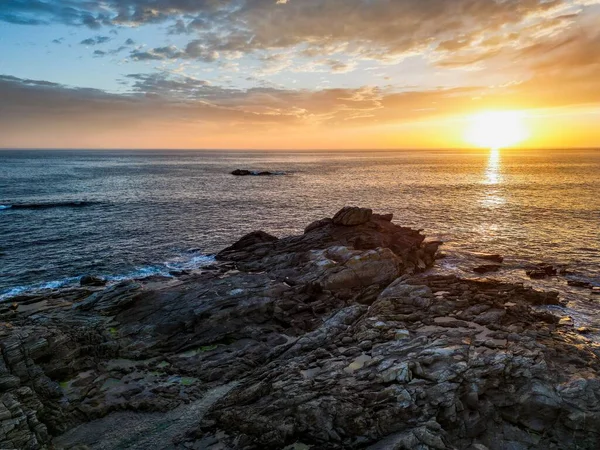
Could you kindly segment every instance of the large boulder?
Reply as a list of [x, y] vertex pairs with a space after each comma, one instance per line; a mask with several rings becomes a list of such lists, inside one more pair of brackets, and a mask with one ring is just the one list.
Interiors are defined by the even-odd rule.
[[332, 218], [325, 218], [314, 222], [307, 226], [303, 235], [286, 237], [277, 239], [262, 232], [255, 232], [243, 237], [241, 240], [217, 254], [217, 260], [236, 262], [239, 269], [258, 271], [262, 270], [281, 271], [286, 266], [296, 272], [305, 270], [298, 260], [306, 252], [338, 246], [342, 246], [356, 250], [374, 250], [380, 248], [388, 248], [401, 259], [407, 272], [422, 272], [434, 263], [436, 251], [442, 242], [436, 241], [425, 242], [425, 237], [420, 231], [394, 224], [391, 220], [393, 216], [389, 214], [384, 215], [374, 214], [368, 208], [345, 207]]
[[333, 223], [337, 225], [349, 226], [353, 226], [360, 225], [366, 223], [372, 218], [373, 212], [371, 209], [349, 206], [341, 209], [333, 218]]

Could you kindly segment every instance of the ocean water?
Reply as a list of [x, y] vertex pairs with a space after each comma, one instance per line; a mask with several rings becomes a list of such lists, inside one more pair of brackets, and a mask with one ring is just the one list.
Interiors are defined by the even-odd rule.
[[[394, 212], [396, 223], [422, 229], [431, 237], [444, 240], [448, 258], [440, 262], [439, 270], [474, 276], [469, 252], [494, 252], [506, 256], [505, 269], [489, 276], [533, 284], [542, 288], [559, 290], [571, 303], [569, 311], [579, 324], [597, 323], [597, 306], [600, 296], [592, 296], [589, 290], [567, 287], [565, 277], [542, 281], [529, 281], [523, 270], [534, 261], [569, 266], [570, 278], [586, 280], [600, 286], [600, 150], [489, 151], [231, 152], [215, 151], [0, 151], [0, 299], [8, 299], [15, 294], [74, 284], [83, 273], [99, 274], [114, 280], [197, 267], [211, 262], [210, 255], [251, 230], [261, 229], [279, 236], [299, 233], [312, 220], [331, 216], [344, 205], [362, 205], [383, 213]], [[234, 177], [228, 173], [235, 168], [282, 171], [287, 175], [268, 177]]]

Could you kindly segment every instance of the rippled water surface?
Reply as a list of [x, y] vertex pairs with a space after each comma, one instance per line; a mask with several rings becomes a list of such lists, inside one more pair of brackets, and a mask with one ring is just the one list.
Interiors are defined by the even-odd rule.
[[[64, 285], [85, 272], [120, 277], [160, 272], [170, 268], [191, 268], [206, 262], [206, 254], [216, 251], [247, 232], [259, 228], [280, 236], [300, 232], [309, 221], [331, 215], [344, 205], [365, 205], [381, 212], [393, 212], [397, 223], [423, 229], [428, 235], [443, 239], [451, 256], [440, 264], [443, 269], [471, 273], [461, 255], [469, 251], [491, 251], [507, 256], [506, 269], [495, 276], [522, 280], [524, 267], [532, 260], [569, 265], [574, 276], [600, 284], [600, 151], [583, 150], [503, 151], [418, 151], [321, 153], [295, 152], [81, 151], [0, 151], [0, 237], [0, 295], [7, 296], [35, 287]], [[234, 177], [228, 173], [235, 168], [284, 171], [289, 175], [268, 177]], [[565, 295], [588, 296], [588, 291], [566, 289], [566, 280], [550, 280], [544, 286], [564, 290]], [[580, 312], [595, 311], [595, 303], [586, 298]]]

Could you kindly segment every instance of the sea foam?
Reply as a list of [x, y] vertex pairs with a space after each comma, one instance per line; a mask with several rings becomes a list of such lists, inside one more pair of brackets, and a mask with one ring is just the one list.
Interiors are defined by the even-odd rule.
[[[186, 254], [174, 258], [161, 264], [137, 267], [132, 270], [122, 274], [118, 274], [98, 275], [110, 284], [133, 279], [142, 279], [154, 276], [173, 277], [172, 271], [192, 270], [196, 270], [215, 262], [214, 256], [205, 254]], [[0, 302], [7, 301], [14, 297], [21, 295], [31, 295], [39, 293], [41, 294], [50, 290], [75, 287], [79, 285], [80, 276], [68, 277], [58, 280], [29, 285], [16, 286], [0, 293]]]

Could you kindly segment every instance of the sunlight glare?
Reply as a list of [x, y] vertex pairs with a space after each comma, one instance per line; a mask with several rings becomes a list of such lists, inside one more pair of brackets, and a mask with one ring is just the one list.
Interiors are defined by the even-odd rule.
[[473, 115], [470, 119], [470, 123], [466, 133], [466, 140], [470, 143], [479, 147], [483, 147], [493, 149], [498, 149], [508, 147], [519, 143], [526, 139], [529, 134], [524, 122], [524, 114], [517, 111], [488, 111]]

